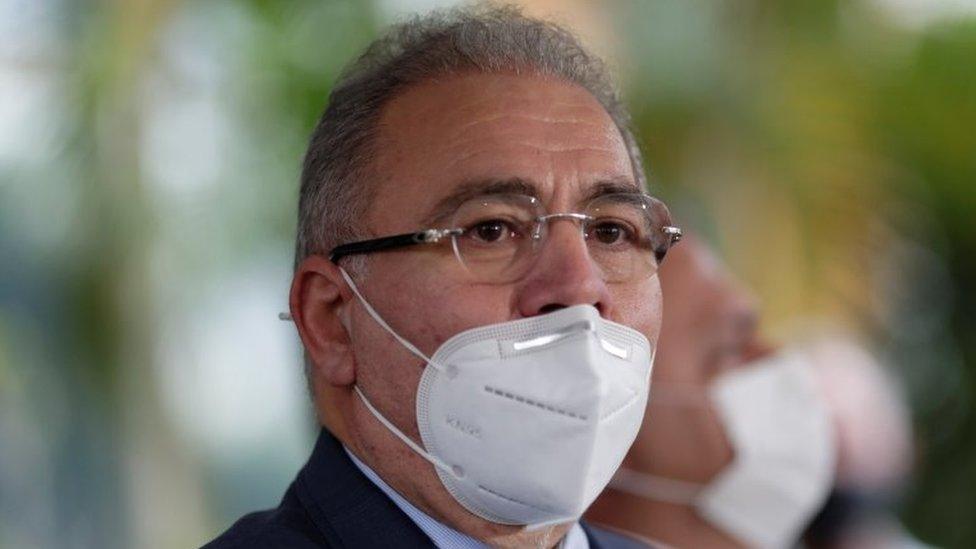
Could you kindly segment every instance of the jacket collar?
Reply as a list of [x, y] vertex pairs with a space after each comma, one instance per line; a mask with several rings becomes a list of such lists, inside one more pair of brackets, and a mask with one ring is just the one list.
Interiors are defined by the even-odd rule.
[[[331, 545], [350, 547], [433, 547], [433, 543], [408, 516], [404, 513], [352, 463], [341, 444], [328, 430], [322, 428], [312, 454], [295, 481], [296, 494], [316, 526]], [[591, 549], [601, 549], [602, 532], [593, 529], [581, 521]]]
[[314, 523], [332, 545], [354, 547], [400, 546], [405, 547], [432, 547], [432, 542], [382, 491], [359, 471], [346, 454], [340, 442], [324, 427], [320, 432], [312, 454], [295, 481], [296, 493]]

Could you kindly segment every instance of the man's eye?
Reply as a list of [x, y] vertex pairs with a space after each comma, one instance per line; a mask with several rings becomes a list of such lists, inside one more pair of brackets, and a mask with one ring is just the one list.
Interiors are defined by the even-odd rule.
[[602, 244], [616, 244], [628, 239], [631, 231], [623, 224], [615, 222], [602, 222], [591, 228], [591, 237], [595, 239]]
[[512, 236], [514, 232], [510, 224], [502, 220], [490, 220], [478, 223], [471, 228], [470, 232], [474, 238], [480, 241], [488, 243], [493, 243], [501, 241]]

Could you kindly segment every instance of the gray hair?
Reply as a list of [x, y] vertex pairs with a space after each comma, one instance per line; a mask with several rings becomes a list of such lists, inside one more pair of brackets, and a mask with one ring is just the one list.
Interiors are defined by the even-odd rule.
[[345, 69], [330, 94], [328, 105], [312, 133], [301, 176], [295, 266], [310, 255], [326, 253], [338, 244], [364, 237], [360, 224], [368, 209], [372, 187], [367, 181], [379, 119], [385, 105], [409, 86], [441, 76], [466, 72], [527, 72], [559, 78], [587, 89], [606, 110], [618, 128], [628, 149], [635, 178], [642, 189], [646, 183], [640, 152], [630, 126], [630, 116], [622, 104], [603, 61], [586, 50], [571, 32], [557, 24], [526, 17], [515, 6], [484, 6], [459, 8], [417, 17], [393, 26]]

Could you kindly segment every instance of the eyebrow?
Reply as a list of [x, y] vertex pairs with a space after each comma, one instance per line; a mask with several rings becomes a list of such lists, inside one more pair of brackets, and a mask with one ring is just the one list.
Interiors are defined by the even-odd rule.
[[640, 194], [645, 194], [640, 187], [633, 182], [630, 178], [622, 177], [618, 177], [607, 180], [601, 181], [592, 186], [588, 193], [581, 202], [586, 203], [604, 195], [617, 194], [625, 194], [629, 195]]
[[442, 221], [451, 214], [463, 203], [471, 198], [496, 194], [519, 194], [539, 198], [538, 188], [534, 182], [518, 177], [503, 179], [481, 179], [469, 181], [461, 184], [450, 194], [438, 201], [424, 218], [425, 225], [429, 225]]

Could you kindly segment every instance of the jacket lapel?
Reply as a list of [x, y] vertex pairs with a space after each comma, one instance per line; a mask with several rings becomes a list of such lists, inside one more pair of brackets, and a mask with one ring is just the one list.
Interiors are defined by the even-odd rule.
[[332, 546], [342, 547], [433, 547], [432, 541], [377, 487], [359, 471], [346, 454], [340, 442], [326, 429], [322, 429], [311, 457], [300, 473], [295, 483], [297, 496], [316, 525]]

